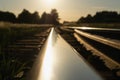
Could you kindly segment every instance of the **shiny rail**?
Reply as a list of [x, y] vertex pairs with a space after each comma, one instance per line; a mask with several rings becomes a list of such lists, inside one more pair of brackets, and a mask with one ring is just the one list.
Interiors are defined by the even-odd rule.
[[29, 76], [28, 80], [103, 80], [103, 78], [89, 65], [83, 57], [64, 40], [54, 29], [55, 28], [52, 28], [48, 38], [45, 44], [39, 54], [37, 58]]
[[86, 32], [84, 32], [80, 30], [75, 29], [75, 32], [90, 39], [94, 40], [103, 44], [105, 44], [115, 48], [120, 49], [120, 41], [118, 42], [113, 41], [99, 36], [90, 34]]
[[84, 45], [88, 50], [92, 50], [93, 54], [96, 55], [100, 56], [100, 58], [104, 60], [107, 67], [108, 67], [112, 70], [113, 69], [120, 69], [120, 64], [109, 57], [100, 51], [98, 50], [94, 47], [85, 41], [76, 33], [74, 33], [75, 38], [82, 44], [84, 44]]
[[69, 27], [69, 29], [74, 29], [87, 30], [91, 30], [100, 31], [98, 30], [103, 31], [120, 31], [120, 29], [107, 28], [101, 28], [89, 27]]

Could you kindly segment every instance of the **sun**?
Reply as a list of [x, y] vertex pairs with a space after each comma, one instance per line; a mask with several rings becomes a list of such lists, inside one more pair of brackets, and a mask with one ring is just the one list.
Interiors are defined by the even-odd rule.
[[56, 0], [46, 0], [46, 3], [49, 4], [55, 4]]
[[54, 6], [56, 4], [56, 0], [43, 0], [43, 4], [49, 7]]

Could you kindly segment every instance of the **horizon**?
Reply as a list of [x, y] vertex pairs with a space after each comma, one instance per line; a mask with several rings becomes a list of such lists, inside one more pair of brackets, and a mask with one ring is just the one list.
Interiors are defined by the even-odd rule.
[[[56, 8], [59, 14], [60, 19], [61, 18], [60, 22], [67, 21], [77, 21], [80, 17], [84, 16], [84, 17], [88, 15], [89, 14], [94, 15], [96, 12], [101, 11], [118, 11], [116, 12], [120, 13], [120, 0], [100, 0], [102, 1], [96, 0], [88, 0], [82, 1], [84, 0], [79, 0], [73, 1], [75, 0], [69, 0], [69, 3], [68, 0], [64, 1], [65, 0], [31, 0], [27, 1], [29, 0], [24, 1], [24, 0], [19, 1], [15, 0], [10, 1], [8, 0], [7, 0], [2, 1], [4, 0], [0, 1], [0, 10], [3, 11], [8, 11], [14, 13], [17, 17], [19, 13], [21, 13], [23, 9], [26, 9], [32, 13], [35, 11], [38, 11], [40, 16], [41, 16], [42, 13], [45, 12], [49, 13], [51, 10], [52, 9]], [[21, 5], [22, 3], [22, 7]]]

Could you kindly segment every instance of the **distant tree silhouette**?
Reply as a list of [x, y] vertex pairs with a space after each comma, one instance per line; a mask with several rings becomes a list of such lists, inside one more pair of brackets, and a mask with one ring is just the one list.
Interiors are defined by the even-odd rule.
[[44, 12], [41, 17], [41, 23], [44, 24], [52, 24], [52, 20], [51, 15], [45, 12]]
[[78, 21], [77, 23], [90, 23], [94, 21], [91, 15], [89, 14], [88, 13], [87, 17], [81, 17]]
[[58, 25], [59, 23], [59, 18], [58, 13], [56, 9], [52, 9], [50, 14], [45, 12], [42, 14], [41, 19], [41, 23], [44, 24], [51, 24]]
[[36, 11], [32, 14], [31, 19], [32, 17], [31, 21], [32, 19], [32, 23], [36, 24], [40, 23], [40, 17], [38, 12]]
[[52, 21], [52, 16], [49, 14], [47, 14], [46, 17], [46, 24], [54, 24]]
[[51, 24], [58, 25], [59, 23], [59, 17], [58, 13], [56, 9], [52, 9], [50, 13], [48, 13], [44, 12], [41, 17], [41, 19], [38, 12], [36, 10], [34, 13], [30, 13], [28, 10], [24, 9], [23, 10], [20, 14], [19, 14], [17, 18], [16, 17], [13, 13], [8, 12], [4, 12], [0, 11], [0, 21], [14, 22], [19, 23], [25, 23], [30, 24], [28, 23], [33, 24]]
[[120, 22], [120, 15], [119, 13], [117, 20], [118, 18], [118, 22]]
[[25, 9], [18, 15], [18, 19], [17, 17], [19, 23], [32, 23], [31, 19], [33, 18], [31, 18], [32, 14], [27, 10]]
[[77, 24], [81, 23], [85, 23], [86, 22], [84, 17], [82, 16], [77, 22]]
[[58, 13], [56, 9], [52, 9], [51, 11], [52, 23], [56, 25], [59, 24], [59, 17]]
[[41, 17], [41, 21], [40, 19], [41, 23], [45, 24], [46, 22], [46, 18], [47, 14], [48, 13], [44, 12]]
[[93, 22], [93, 21], [92, 17], [89, 13], [86, 18], [87, 23]]
[[118, 22], [118, 13], [116, 12], [112, 12], [104, 11], [102, 12], [97, 12], [95, 16], [94, 15], [94, 19], [98, 22], [109, 22], [107, 23], [112, 22]]
[[116, 13], [118, 12], [112, 11], [101, 11], [103, 12], [98, 12], [93, 16], [92, 17], [89, 13], [86, 17], [82, 17], [76, 22], [79, 23], [116, 23], [120, 22], [120, 14]]
[[15, 22], [16, 21], [16, 17], [13, 13], [9, 12], [4, 12], [0, 11], [0, 21], [11, 22]]

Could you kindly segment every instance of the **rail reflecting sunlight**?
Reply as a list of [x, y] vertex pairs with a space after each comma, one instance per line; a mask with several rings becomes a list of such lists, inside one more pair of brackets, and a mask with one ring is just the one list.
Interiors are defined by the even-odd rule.
[[[54, 29], [53, 27], [51, 30], [51, 32], [46, 43], [43, 47], [42, 51], [40, 53], [37, 60], [35, 65], [34, 63], [34, 69], [33, 67], [31, 78], [28, 80], [102, 80], [102, 78], [89, 66], [83, 58], [84, 57], [82, 57], [65, 41]], [[39, 56], [41, 56], [42, 53], [42, 57], [40, 57]]]
[[[53, 52], [52, 47], [52, 38], [51, 40], [52, 32], [49, 36], [48, 44], [47, 45], [49, 46], [46, 47], [46, 51], [44, 56], [43, 63], [42, 67], [40, 73], [41, 71], [40, 75], [41, 74], [38, 78], [38, 80], [50, 80], [52, 75], [51, 72], [52, 74], [52, 66], [53, 68], [52, 64], [53, 66], [53, 61], [54, 57], [53, 56], [55, 55], [52, 55], [52, 50]], [[52, 28], [52, 30], [53, 30], [53, 29]]]
[[68, 28], [74, 29], [87, 30], [99, 30], [112, 31], [120, 31], [120, 29], [110, 28], [101, 28], [89, 27], [70, 27]]

